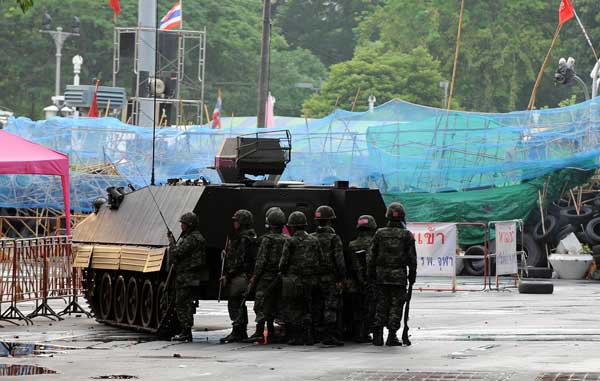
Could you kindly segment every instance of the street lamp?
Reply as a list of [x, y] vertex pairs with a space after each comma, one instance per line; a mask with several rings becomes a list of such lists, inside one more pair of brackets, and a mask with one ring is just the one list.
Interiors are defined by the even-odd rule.
[[38, 32], [50, 34], [54, 41], [56, 49], [56, 69], [55, 92], [55, 97], [54, 101], [57, 105], [60, 94], [61, 59], [62, 57], [62, 49], [65, 41], [72, 36], [78, 37], [80, 30], [80, 20], [78, 17], [74, 17], [71, 25], [73, 32], [64, 32], [62, 27], [57, 27], [56, 31], [50, 30], [52, 21], [52, 17], [47, 13], [44, 13], [42, 21], [42, 28]]
[[555, 82], [562, 84], [569, 84], [574, 80], [578, 82], [581, 86], [584, 92], [586, 100], [589, 100], [589, 93], [586, 85], [584, 81], [576, 74], [575, 69], [575, 60], [572, 56], [566, 59], [564, 57], [559, 59], [558, 67], [555, 73], [554, 78]]

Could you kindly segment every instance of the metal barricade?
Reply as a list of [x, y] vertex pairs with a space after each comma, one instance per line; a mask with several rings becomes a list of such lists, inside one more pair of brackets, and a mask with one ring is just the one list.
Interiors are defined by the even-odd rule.
[[[61, 314], [81, 313], [90, 316], [79, 304], [77, 298], [82, 289], [80, 271], [73, 268], [73, 260], [71, 248], [71, 238], [67, 236], [53, 236], [27, 239], [0, 239], [0, 319], [8, 321], [21, 320], [31, 325], [31, 319], [40, 316], [52, 319], [61, 320]], [[49, 300], [54, 298], [69, 299], [67, 307], [58, 314], [49, 306]], [[35, 302], [34, 311], [28, 315], [24, 315], [17, 304], [22, 302]], [[10, 307], [2, 312], [2, 305], [10, 302]]]

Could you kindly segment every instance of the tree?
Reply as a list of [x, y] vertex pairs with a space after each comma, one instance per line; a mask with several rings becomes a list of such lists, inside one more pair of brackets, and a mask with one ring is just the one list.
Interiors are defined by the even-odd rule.
[[292, 48], [302, 48], [307, 49], [317, 56], [326, 66], [351, 59], [354, 51], [355, 43], [354, 30], [362, 19], [374, 11], [381, 0], [301, 0], [284, 0], [279, 2], [274, 9], [274, 22], [281, 30], [284, 37]]
[[[468, 110], [490, 112], [504, 112], [526, 108], [537, 73], [548, 48], [558, 21], [558, 3], [544, 0], [500, 0], [492, 2], [466, 2], [462, 31], [461, 46], [454, 94], [461, 98], [461, 105]], [[383, 45], [387, 51], [405, 53], [416, 47], [424, 47], [433, 57], [441, 62], [441, 69], [445, 79], [450, 79], [453, 65], [460, 0], [416, 0], [408, 2], [403, 0], [389, 0], [364, 20], [356, 30], [359, 46], [365, 46], [375, 41]], [[537, 104], [555, 107], [559, 101], [569, 96], [566, 89], [553, 88], [552, 77], [559, 57], [573, 55], [580, 63], [578, 67], [587, 71], [593, 66], [593, 57], [574, 19], [565, 25], [542, 82]], [[600, 35], [600, 19], [597, 15], [597, 2], [590, 0], [579, 0], [575, 5], [580, 16], [590, 31], [591, 36]]]
[[[81, 18], [81, 36], [68, 39], [63, 48], [62, 87], [72, 78], [71, 57], [79, 53], [84, 59], [81, 76], [82, 84], [91, 83], [93, 78], [99, 78], [103, 84], [109, 84], [112, 78], [113, 24], [112, 10], [105, 1], [89, 0], [70, 0], [67, 8], [63, 0], [38, 1], [25, 15], [15, 3], [0, 3], [0, 14], [3, 18], [3, 27], [0, 31], [0, 43], [6, 54], [0, 56], [0, 64], [4, 72], [0, 79], [0, 105], [11, 109], [18, 115], [27, 115], [33, 118], [41, 117], [43, 108], [49, 104], [54, 88], [54, 44], [49, 36], [38, 33], [43, 13], [47, 11], [52, 15], [54, 26], [62, 25], [68, 29], [73, 15]], [[220, 0], [207, 0], [202, 2], [185, 2], [184, 23], [186, 29], [198, 30], [207, 29], [207, 44], [205, 84], [206, 103], [213, 105], [219, 88], [223, 89], [223, 105], [225, 115], [255, 115], [261, 26], [261, 3], [256, 1]], [[278, 31], [274, 29], [272, 38], [273, 64], [271, 72], [271, 86], [273, 94], [278, 100], [276, 111], [299, 115], [301, 102], [310, 95], [308, 91], [294, 88], [294, 82], [319, 82], [325, 77], [324, 68], [310, 51], [291, 49]], [[133, 1], [121, 1], [122, 11], [118, 20], [119, 26], [132, 26], [137, 24], [137, 3]], [[123, 63], [116, 86], [123, 86], [131, 96], [133, 72]], [[159, 18], [168, 11], [170, 3], [162, 2], [158, 12]]]
[[294, 116], [301, 116], [302, 102], [313, 94], [309, 90], [295, 86], [299, 83], [310, 83], [317, 88], [321, 83], [325, 81], [327, 74], [327, 68], [312, 53], [304, 49], [297, 49], [293, 50], [277, 50], [271, 55], [270, 91], [276, 98], [275, 110], [277, 115]]
[[334, 111], [336, 106], [343, 109], [351, 109], [356, 95], [360, 91], [355, 111], [365, 111], [368, 107], [368, 97], [372, 95], [376, 97], [379, 104], [397, 98], [420, 104], [438, 106], [442, 103], [443, 94], [439, 88], [439, 82], [442, 78], [440, 71], [439, 62], [432, 58], [425, 48], [419, 47], [407, 53], [386, 52], [381, 46], [376, 45], [359, 49], [352, 60], [331, 66], [330, 75], [319, 94], [312, 97], [304, 103], [303, 111], [306, 117], [321, 117]]

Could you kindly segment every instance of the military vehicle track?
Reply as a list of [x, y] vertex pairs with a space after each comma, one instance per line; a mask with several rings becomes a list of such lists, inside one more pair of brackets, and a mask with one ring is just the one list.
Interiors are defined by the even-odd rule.
[[84, 273], [84, 295], [97, 321], [109, 325], [121, 328], [158, 335], [164, 337], [170, 337], [178, 331], [179, 325], [172, 301], [173, 297], [172, 293], [165, 295], [165, 286], [166, 274], [161, 272], [155, 273], [147, 273], [127, 272], [111, 270], [86, 269]]

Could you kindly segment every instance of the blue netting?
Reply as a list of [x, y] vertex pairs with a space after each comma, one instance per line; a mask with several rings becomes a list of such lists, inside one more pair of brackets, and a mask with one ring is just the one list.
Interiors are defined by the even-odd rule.
[[[456, 191], [515, 184], [567, 167], [597, 168], [600, 151], [598, 118], [600, 111], [600, 101], [593, 100], [566, 108], [495, 114], [453, 112], [396, 101], [377, 107], [374, 112], [354, 113], [339, 110], [320, 120], [285, 119], [286, 128], [291, 131], [293, 139], [292, 160], [282, 179], [300, 181], [312, 184], [329, 184], [340, 178], [358, 186], [377, 186], [385, 193]], [[32, 141], [69, 154], [71, 162], [72, 200], [74, 210], [89, 210], [92, 200], [104, 193], [107, 186], [132, 184], [138, 188], [149, 182], [152, 146], [152, 129], [129, 126], [113, 118], [90, 119], [54, 119], [36, 122], [24, 118], [10, 119], [7, 130]], [[254, 128], [238, 125], [233, 120], [222, 123], [226, 128], [213, 130], [203, 126], [183, 128], [164, 128], [157, 130], [156, 151], [156, 182], [165, 182], [169, 178], [196, 178], [203, 176], [213, 182], [219, 182], [216, 173], [206, 168], [214, 164], [214, 156], [224, 137], [257, 132]], [[62, 198], [57, 180], [42, 176], [0, 176], [0, 207], [62, 207]]]

